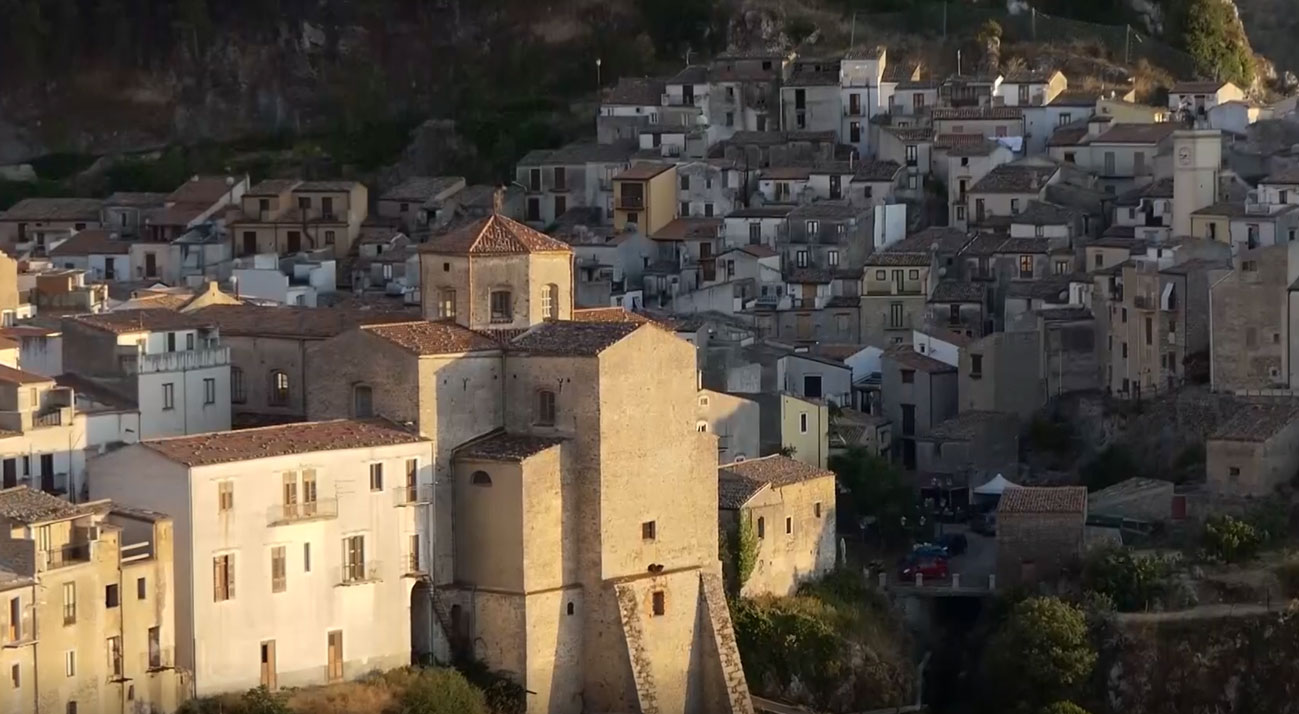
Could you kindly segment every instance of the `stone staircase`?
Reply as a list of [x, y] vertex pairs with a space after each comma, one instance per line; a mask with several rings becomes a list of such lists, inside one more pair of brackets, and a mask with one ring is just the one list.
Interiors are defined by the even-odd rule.
[[619, 584], [615, 585], [616, 595], [620, 618], [638, 698], [640, 714], [660, 714], [657, 702], [657, 690], [651, 670], [650, 660], [646, 650], [640, 618], [638, 597], [633, 587]]
[[721, 576], [717, 573], [700, 573], [701, 586], [714, 643], [719, 656], [721, 668], [731, 714], [754, 714], [754, 708], [740, 658]]

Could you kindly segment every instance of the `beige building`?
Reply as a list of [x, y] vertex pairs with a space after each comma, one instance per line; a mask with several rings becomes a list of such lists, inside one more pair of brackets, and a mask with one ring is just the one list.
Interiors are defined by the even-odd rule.
[[718, 442], [718, 463], [725, 464], [735, 461], [754, 458], [759, 455], [760, 441], [760, 410], [758, 402], [739, 396], [701, 388], [697, 401], [698, 406], [696, 430], [716, 435]]
[[1273, 495], [1278, 488], [1290, 484], [1299, 468], [1299, 404], [1292, 399], [1269, 399], [1237, 409], [1222, 425], [1209, 436], [1206, 445], [1206, 474], [1209, 490], [1222, 495], [1264, 497]]
[[42, 256], [54, 241], [67, 238], [78, 231], [100, 227], [102, 201], [98, 199], [76, 198], [28, 198], [20, 201], [0, 214], [0, 246], [12, 253]]
[[729, 539], [746, 522], [752, 527], [758, 543], [756, 564], [740, 593], [748, 597], [764, 594], [792, 595], [801, 583], [825, 575], [834, 568], [836, 561], [835, 520], [836, 480], [832, 472], [778, 454], [720, 467], [718, 477], [718, 497], [721, 530]]
[[169, 517], [145, 510], [117, 507], [107, 500], [77, 505], [25, 487], [0, 489], [0, 668], [4, 673], [4, 686], [0, 688], [0, 709], [7, 713], [84, 712], [88, 714], [132, 714], [143, 711], [173, 712], [184, 696], [180, 672], [175, 667], [173, 527]]
[[1296, 297], [1290, 286], [1298, 279], [1299, 264], [1289, 256], [1299, 249], [1299, 244], [1290, 243], [1242, 251], [1235, 263], [1235, 269], [1212, 282], [1209, 301], [1211, 334], [1210, 385], [1216, 391], [1258, 390], [1288, 387], [1294, 372], [1291, 366], [1292, 341], [1297, 335], [1290, 328], [1294, 319], [1293, 304]]
[[[450, 322], [363, 327], [311, 348], [308, 361], [311, 418], [348, 415], [361, 400], [378, 415], [413, 424], [434, 442], [438, 508], [431, 578], [437, 615], [454, 651], [472, 655], [511, 675], [530, 690], [529, 712], [624, 711], [719, 712], [751, 711], [741, 673], [723, 662], [736, 662], [716, 555], [715, 491], [701, 475], [717, 466], [717, 439], [699, 430], [695, 350], [653, 324], [547, 321], [499, 343]], [[527, 262], [528, 254], [514, 254], [509, 260]]]
[[971, 240], [964, 231], [950, 228], [930, 228], [914, 234], [866, 258], [862, 282], [861, 315], [861, 340], [863, 344], [883, 345], [910, 344], [913, 329], [923, 327], [928, 309], [928, 299], [937, 281], [937, 271], [933, 269], [936, 260], [942, 265], [955, 258]]
[[495, 212], [421, 246], [420, 260], [422, 312], [427, 320], [451, 320], [471, 329], [518, 331], [546, 320], [566, 320], [571, 318], [573, 303], [573, 254], [570, 246]]
[[329, 248], [338, 259], [347, 257], [368, 214], [368, 193], [365, 185], [352, 181], [306, 181], [274, 179], [261, 182], [246, 191], [241, 198], [242, 217], [230, 222], [234, 256], [248, 256], [260, 253], [290, 254]]
[[1026, 209], [1031, 202], [1043, 200], [1047, 186], [1059, 182], [1061, 175], [1060, 168], [1053, 164], [1042, 164], [1027, 162], [1017, 162], [996, 166], [970, 187], [967, 196], [967, 219], [971, 225], [976, 226], [983, 224], [993, 217], [1013, 217]]
[[1012, 487], [1005, 490], [997, 507], [997, 586], [1002, 589], [1053, 581], [1063, 569], [1073, 564], [1083, 553], [1088, 505], [1088, 495], [1085, 487]]
[[636, 163], [613, 178], [614, 196], [613, 226], [616, 232], [627, 230], [627, 224], [632, 224], [644, 235], [653, 235], [677, 217], [677, 173], [674, 164]]

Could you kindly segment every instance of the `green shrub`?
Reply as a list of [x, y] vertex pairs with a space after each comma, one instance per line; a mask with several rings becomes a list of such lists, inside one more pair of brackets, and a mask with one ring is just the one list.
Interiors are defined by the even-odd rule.
[[1210, 517], [1205, 523], [1202, 541], [1205, 555], [1212, 559], [1229, 563], [1240, 562], [1252, 558], [1264, 541], [1263, 535], [1251, 524], [1227, 515]]
[[400, 698], [401, 714], [488, 714], [489, 710], [483, 692], [472, 686], [464, 675], [453, 669], [437, 668], [420, 671], [419, 676], [412, 681]]
[[1130, 550], [1120, 547], [1100, 549], [1090, 554], [1084, 563], [1083, 574], [1084, 586], [1089, 590], [1109, 597], [1117, 610], [1124, 612], [1147, 610], [1161, 602], [1171, 589], [1170, 577], [1173, 564], [1166, 559], [1154, 556], [1136, 556]]
[[1032, 597], [1017, 603], [1008, 617], [997, 630], [988, 644], [988, 686], [998, 699], [1011, 706], [1042, 707], [1068, 698], [1090, 676], [1098, 656], [1090, 641], [1086, 619], [1081, 610], [1055, 597]]

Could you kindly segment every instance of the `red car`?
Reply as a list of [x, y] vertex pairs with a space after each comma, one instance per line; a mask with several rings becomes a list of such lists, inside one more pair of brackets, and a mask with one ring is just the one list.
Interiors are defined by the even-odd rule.
[[923, 581], [946, 579], [949, 575], [947, 559], [939, 556], [913, 554], [905, 559], [899, 570], [899, 578], [908, 584], [914, 581], [918, 572], [922, 577]]

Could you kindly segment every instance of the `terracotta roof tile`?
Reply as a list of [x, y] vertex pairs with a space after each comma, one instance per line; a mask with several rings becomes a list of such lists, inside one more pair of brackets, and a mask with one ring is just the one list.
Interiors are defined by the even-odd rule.
[[564, 439], [556, 437], [545, 437], [501, 432], [465, 446], [455, 452], [455, 458], [462, 459], [519, 462], [564, 442]]
[[719, 508], [739, 508], [765, 484], [776, 488], [820, 478], [835, 478], [832, 472], [812, 466], [783, 455], [777, 454], [770, 456], [731, 463], [719, 467]]
[[930, 302], [943, 303], [982, 303], [985, 298], [983, 285], [956, 280], [943, 280], [936, 284], [930, 298]]
[[83, 221], [89, 223], [98, 223], [102, 201], [88, 198], [27, 198], [18, 202], [0, 215], [3, 220], [12, 221]]
[[1221, 81], [1185, 81], [1175, 83], [1169, 91], [1176, 94], [1215, 93], [1229, 83]]
[[723, 219], [719, 218], [697, 217], [680, 217], [671, 221], [649, 237], [655, 240], [682, 241], [687, 240], [709, 240], [717, 238], [724, 223]]
[[933, 110], [931, 116], [933, 121], [952, 120], [986, 120], [1021, 119], [1023, 115], [1022, 109], [1014, 106], [1004, 106], [1000, 107], [969, 107], [937, 108]]
[[1221, 440], [1255, 442], [1263, 442], [1275, 435], [1299, 417], [1299, 401], [1288, 399], [1277, 399], [1250, 404], [1237, 410], [1208, 437], [1212, 440]]
[[48, 253], [50, 257], [80, 256], [113, 254], [118, 255], [129, 254], [131, 242], [112, 238], [109, 231], [101, 229], [88, 229], [79, 232], [70, 238], [60, 243]]
[[194, 329], [213, 326], [213, 322], [198, 313], [181, 313], [166, 309], [134, 309], [92, 314], [76, 315], [64, 319], [117, 334], [125, 334], [143, 332]]
[[665, 81], [660, 78], [621, 77], [615, 86], [606, 90], [603, 95], [602, 102], [608, 105], [618, 105], [659, 106], [665, 89]]
[[217, 326], [225, 336], [283, 337], [301, 339], [327, 339], [360, 325], [395, 323], [417, 320], [418, 316], [406, 311], [393, 311], [316, 307], [237, 305], [213, 305], [197, 310], [190, 314]]
[[191, 466], [201, 466], [297, 454], [377, 447], [402, 444], [429, 443], [425, 439], [386, 420], [372, 419], [368, 420], [340, 420], [308, 422], [146, 441], [140, 443], [171, 460]]
[[440, 254], [497, 255], [522, 254], [541, 252], [558, 252], [571, 253], [571, 248], [566, 244], [507, 217], [495, 213], [489, 216], [472, 222], [446, 235], [435, 238], [420, 248], [421, 252]]
[[462, 189], [465, 185], [465, 177], [455, 176], [438, 176], [434, 177], [418, 176], [412, 176], [382, 194], [379, 200], [390, 201], [403, 201], [415, 203], [421, 203], [435, 198], [458, 187]]
[[617, 323], [629, 323], [640, 324], [651, 321], [649, 318], [621, 307], [608, 307], [604, 308], [595, 308], [577, 309], [573, 311], [572, 319], [576, 322]]
[[904, 368], [913, 369], [929, 373], [940, 373], [956, 371], [956, 368], [951, 365], [915, 351], [909, 345], [888, 350], [884, 353], [884, 357], [893, 360]]
[[13, 521], [24, 525], [47, 521], [71, 518], [90, 512], [86, 507], [76, 505], [57, 497], [26, 486], [18, 486], [0, 490], [0, 519]]
[[559, 356], [594, 356], [620, 341], [643, 325], [629, 322], [585, 322], [564, 321], [543, 323], [525, 332], [510, 343], [510, 348], [514, 351], [540, 355]]
[[12, 384], [29, 384], [55, 381], [52, 378], [19, 369], [12, 368], [4, 365], [0, 365], [0, 382]]
[[970, 188], [970, 193], [1029, 193], [1041, 190], [1059, 169], [1055, 166], [1045, 166], [1029, 164], [1003, 164], [993, 169]]
[[361, 326], [364, 331], [393, 343], [402, 348], [417, 355], [435, 355], [499, 349], [499, 343], [469, 329], [450, 322], [415, 321], [411, 322]]
[[178, 187], [167, 196], [167, 202], [177, 204], [197, 204], [208, 208], [230, 192], [235, 179], [224, 176], [195, 176]]
[[1019, 487], [1007, 488], [1001, 497], [998, 507], [998, 513], [1070, 513], [1085, 514], [1087, 509], [1087, 488], [1069, 486], [1067, 487]]
[[893, 180], [902, 168], [898, 162], [891, 160], [866, 160], [859, 165], [854, 173], [853, 181], [873, 182]]
[[1112, 124], [1109, 129], [1091, 140], [1093, 144], [1129, 143], [1134, 144], [1157, 144], [1172, 135], [1179, 125], [1173, 122], [1147, 124], [1135, 123], [1120, 123]]

